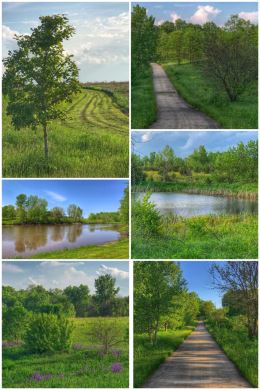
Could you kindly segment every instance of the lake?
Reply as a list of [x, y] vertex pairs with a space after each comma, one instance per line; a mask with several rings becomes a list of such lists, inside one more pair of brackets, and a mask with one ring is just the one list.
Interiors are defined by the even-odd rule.
[[2, 227], [2, 246], [3, 258], [29, 257], [37, 253], [44, 252], [53, 251], [66, 248], [76, 248], [81, 246], [94, 245], [98, 245], [117, 240], [120, 238], [121, 234], [116, 229], [114, 225], [100, 225], [64, 224], [59, 225], [10, 225]]
[[[184, 217], [189, 217], [201, 215], [217, 214], [239, 214], [245, 212], [251, 214], [257, 214], [258, 210], [258, 206], [257, 201], [246, 199], [240, 199], [232, 197], [214, 196], [192, 194], [164, 192], [156, 192], [151, 194], [150, 201], [154, 202], [161, 215], [166, 215], [175, 214]], [[144, 193], [136, 193], [135, 196], [140, 199], [146, 194]]]

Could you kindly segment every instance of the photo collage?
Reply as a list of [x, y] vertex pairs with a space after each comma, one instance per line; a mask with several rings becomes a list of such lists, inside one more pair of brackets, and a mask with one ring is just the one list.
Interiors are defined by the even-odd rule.
[[125, 389], [146, 388], [258, 388], [258, 244], [258, 2], [250, 1], [115, 1], [7, 0], [2, 2], [2, 86], [1, 273], [2, 356], [1, 388]]

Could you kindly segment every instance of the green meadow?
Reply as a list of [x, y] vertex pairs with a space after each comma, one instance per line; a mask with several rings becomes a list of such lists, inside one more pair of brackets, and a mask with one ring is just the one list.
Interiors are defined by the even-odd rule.
[[[101, 346], [93, 342], [89, 334], [89, 330], [92, 325], [99, 322], [100, 318], [73, 318], [74, 329], [72, 339], [72, 345], [69, 351], [51, 354], [29, 354], [22, 345], [11, 347], [4, 347], [3, 352], [3, 387], [8, 388], [96, 388], [123, 388], [128, 387], [128, 317], [122, 317], [120, 318], [102, 318], [102, 321], [117, 323], [125, 335], [125, 339], [106, 355], [101, 354]], [[112, 366], [117, 363], [121, 368], [120, 372], [114, 372]]]
[[38, 128], [34, 131], [26, 128], [16, 131], [11, 124], [11, 118], [6, 115], [7, 100], [3, 101], [3, 177], [128, 177], [129, 140], [128, 135], [128, 83], [103, 83], [95, 85], [85, 84], [81, 91], [70, 104], [66, 103], [66, 109], [68, 116], [66, 121], [57, 120], [49, 125], [49, 158], [47, 163], [44, 156], [42, 128]]

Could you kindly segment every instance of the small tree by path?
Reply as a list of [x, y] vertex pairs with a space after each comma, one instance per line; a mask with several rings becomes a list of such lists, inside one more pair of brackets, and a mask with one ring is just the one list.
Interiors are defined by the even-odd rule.
[[38, 27], [31, 29], [32, 33], [28, 35], [15, 36], [18, 49], [8, 53], [8, 57], [3, 60], [5, 68], [3, 79], [3, 93], [8, 96], [7, 112], [12, 118], [12, 125], [18, 130], [22, 128], [29, 128], [36, 130], [37, 126], [41, 126], [43, 131], [45, 158], [48, 159], [49, 150], [48, 143], [48, 124], [55, 119], [65, 119], [66, 115], [65, 110], [61, 105], [62, 102], [71, 102], [72, 95], [79, 91], [78, 69], [71, 56], [64, 53], [63, 41], [68, 39], [73, 35], [75, 31], [74, 27], [70, 26], [67, 18], [63, 15], [53, 15], [39, 17], [41, 23]]

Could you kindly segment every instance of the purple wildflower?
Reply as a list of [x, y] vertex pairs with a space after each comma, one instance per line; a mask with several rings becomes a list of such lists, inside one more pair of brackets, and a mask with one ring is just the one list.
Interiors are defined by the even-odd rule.
[[122, 365], [119, 363], [113, 363], [111, 367], [111, 371], [114, 373], [118, 373], [122, 371]]
[[43, 381], [44, 380], [48, 380], [52, 378], [54, 376], [51, 374], [41, 374], [38, 372], [34, 373], [31, 377], [31, 380], [37, 382]]

